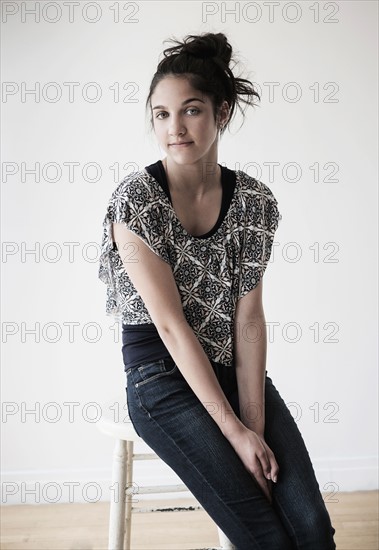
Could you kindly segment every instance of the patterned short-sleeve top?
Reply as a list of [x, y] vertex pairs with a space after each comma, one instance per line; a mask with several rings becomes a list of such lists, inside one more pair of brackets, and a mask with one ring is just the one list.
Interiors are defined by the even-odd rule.
[[132, 249], [127, 259], [123, 252], [125, 268], [113, 239], [112, 222], [121, 222], [144, 241], [154, 253], [170, 265], [181, 297], [184, 314], [208, 357], [214, 361], [229, 366], [233, 364], [234, 320], [237, 301], [257, 286], [263, 276], [271, 255], [275, 232], [282, 217], [278, 209], [278, 203], [269, 187], [240, 170], [235, 171], [235, 188], [229, 207], [221, 224], [216, 231], [207, 238], [199, 238], [188, 233], [181, 224], [169, 199], [155, 178], [145, 170], [140, 170], [125, 177], [111, 194], [103, 224], [103, 234], [98, 277], [107, 285], [106, 314], [126, 324], [136, 324], [153, 323], [145, 304], [127, 274], [127, 261], [133, 261]]

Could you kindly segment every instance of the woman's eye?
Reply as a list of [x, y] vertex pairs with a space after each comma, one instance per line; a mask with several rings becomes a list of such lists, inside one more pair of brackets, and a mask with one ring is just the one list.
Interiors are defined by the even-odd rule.
[[[187, 112], [192, 112], [192, 116], [191, 114], [192, 117], [194, 113], [196, 116], [200, 111], [199, 109], [195, 108], [190, 108], [185, 111]], [[161, 115], [167, 115], [167, 113], [165, 112], [159, 112], [156, 114], [156, 118], [159, 119], [166, 118], [166, 116], [162, 117]]]
[[195, 108], [190, 108], [186, 111], [194, 111], [196, 114], [200, 112], [199, 109]]

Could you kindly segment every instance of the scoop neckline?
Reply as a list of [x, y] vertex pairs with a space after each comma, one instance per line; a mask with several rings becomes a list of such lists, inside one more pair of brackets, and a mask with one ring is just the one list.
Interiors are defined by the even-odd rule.
[[[234, 171], [236, 179], [232, 197], [230, 201], [229, 205], [221, 222], [220, 219], [222, 215], [225, 196], [224, 190], [225, 186], [225, 180], [227, 176], [227, 167], [220, 165], [222, 164], [216, 163], [221, 167], [222, 189], [222, 199], [219, 214], [216, 222], [212, 228], [209, 231], [202, 235], [193, 235], [186, 230], [179, 219], [172, 204], [172, 203], [166, 193], [157, 179], [144, 168], [143, 170], [157, 186], [160, 192], [169, 206], [174, 216], [177, 223], [185, 235], [193, 239], [197, 239], [201, 241], [211, 238], [218, 233], [225, 221], [228, 215], [236, 196], [236, 190], [238, 182], [238, 176], [237, 171]], [[161, 158], [156, 163], [160, 163], [163, 170], [165, 171]]]

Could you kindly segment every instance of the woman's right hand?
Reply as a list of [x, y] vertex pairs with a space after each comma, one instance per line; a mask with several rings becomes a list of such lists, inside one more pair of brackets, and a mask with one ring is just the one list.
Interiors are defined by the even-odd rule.
[[[231, 444], [247, 469], [253, 476], [270, 502], [272, 504], [271, 489], [272, 480], [277, 478], [279, 471], [279, 467], [276, 461], [274, 454], [265, 441], [264, 437], [251, 430], [244, 426], [227, 438]], [[266, 477], [270, 473], [270, 478]]]

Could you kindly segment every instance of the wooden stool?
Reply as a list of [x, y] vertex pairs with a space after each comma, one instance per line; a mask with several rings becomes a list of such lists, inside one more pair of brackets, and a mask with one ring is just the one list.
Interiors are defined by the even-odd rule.
[[[103, 406], [101, 419], [96, 423], [101, 432], [116, 439], [113, 457], [112, 478], [112, 487], [116, 489], [115, 496], [111, 498], [110, 507], [108, 550], [131, 550], [131, 535], [132, 511], [145, 512], [156, 512], [154, 508], [135, 509], [132, 505], [133, 495], [140, 494], [149, 494], [187, 492], [188, 488], [183, 484], [174, 485], [138, 487], [137, 492], [133, 483], [133, 464], [135, 460], [145, 460], [160, 459], [155, 453], [134, 453], [134, 443], [142, 440], [135, 431], [130, 419], [124, 420], [127, 415], [126, 396], [122, 399], [115, 400]], [[234, 550], [235, 548], [220, 528], [218, 528], [220, 546], [218, 550]], [[187, 507], [180, 507], [180, 511], [188, 510], [203, 510], [202, 505]], [[164, 511], [174, 511], [169, 507]]]

